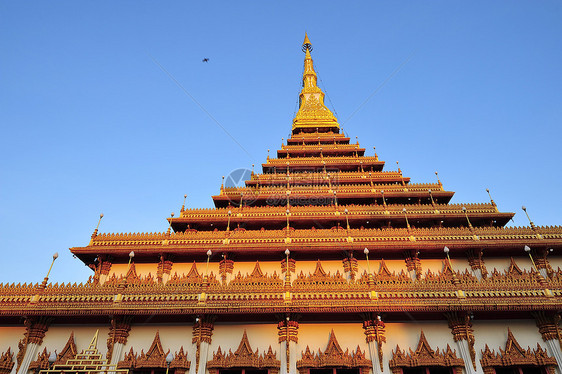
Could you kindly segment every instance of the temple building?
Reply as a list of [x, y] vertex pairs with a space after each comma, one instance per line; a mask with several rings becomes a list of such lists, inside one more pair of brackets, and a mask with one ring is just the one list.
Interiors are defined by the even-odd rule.
[[222, 185], [213, 198], [215, 209], [192, 209], [182, 206], [179, 214], [167, 218], [169, 230], [158, 233], [100, 233], [96, 227], [87, 246], [70, 248], [71, 252], [92, 269], [92, 275], [86, 284], [51, 284], [47, 276], [42, 284], [0, 284], [0, 374], [99, 372], [147, 374], [437, 374], [562, 374], [562, 338], [559, 324], [562, 307], [562, 226], [548, 226], [506, 227], [514, 213], [501, 212], [494, 201], [451, 205], [454, 192], [446, 189], [438, 177], [434, 183], [414, 183], [400, 171], [384, 171], [385, 162], [343, 133], [335, 115], [326, 107], [313, 65], [311, 41], [306, 36], [302, 48], [305, 54], [300, 107], [293, 120], [291, 135], [240, 188]]

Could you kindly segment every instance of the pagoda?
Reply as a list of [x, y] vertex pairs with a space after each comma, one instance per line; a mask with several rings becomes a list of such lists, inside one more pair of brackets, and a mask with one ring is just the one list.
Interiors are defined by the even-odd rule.
[[[167, 218], [169, 229], [158, 233], [100, 233], [96, 227], [88, 245], [69, 249], [94, 272], [86, 284], [51, 284], [47, 276], [41, 284], [0, 284], [0, 374], [67, 371], [63, 364], [82, 362], [76, 345], [86, 345], [94, 330], [107, 337], [107, 347], [100, 348], [109, 372], [199, 374], [463, 374], [551, 374], [562, 372], [562, 338], [559, 325], [562, 306], [562, 226], [505, 227], [515, 213], [501, 212], [494, 200], [482, 203], [450, 204], [453, 194], [440, 183], [414, 183], [400, 171], [384, 171], [385, 162], [346, 136], [333, 112], [324, 104], [324, 94], [317, 84], [310, 40], [306, 36], [302, 48], [305, 55], [299, 109], [293, 120], [291, 135], [282, 145], [241, 187], [220, 186], [219, 194], [212, 196], [215, 208], [202, 209], [181, 207], [179, 215]], [[63, 352], [66, 361], [52, 364], [48, 359], [54, 351]]]

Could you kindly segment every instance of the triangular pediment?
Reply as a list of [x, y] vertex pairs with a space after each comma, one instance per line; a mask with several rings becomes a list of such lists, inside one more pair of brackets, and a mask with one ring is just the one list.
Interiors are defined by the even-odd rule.
[[157, 357], [158, 358], [164, 357], [164, 353], [160, 339], [159, 335], [159, 331], [157, 331], [154, 339], [149, 349], [146, 354], [146, 358], [149, 359]]
[[523, 272], [516, 263], [513, 257], [511, 257], [510, 265], [508, 269], [507, 273], [511, 275], [522, 275], [523, 273]]
[[448, 277], [450, 277], [454, 276], [454, 272], [452, 268], [451, 263], [449, 260], [445, 260], [443, 263], [443, 270], [442, 274]]
[[259, 354], [257, 348], [255, 352], [252, 349], [249, 342], [246, 330], [245, 329], [240, 343], [234, 354], [230, 349], [228, 354], [224, 354], [220, 346], [215, 354], [213, 354], [213, 359], [208, 362], [207, 367], [211, 369], [230, 368], [278, 368], [280, 365], [280, 361], [276, 359], [276, 355], [270, 346], [268, 351], [263, 356]]
[[255, 278], [256, 277], [260, 278], [263, 277], [264, 277], [264, 275], [259, 264], [259, 260], [258, 262], [257, 260], [254, 268], [250, 276]]
[[74, 338], [74, 332], [72, 331], [64, 347], [61, 351], [57, 356], [57, 358], [55, 362], [55, 364], [59, 364], [66, 363], [67, 360], [72, 359], [76, 356], [77, 352], [77, 351]]
[[142, 349], [140, 355], [136, 360], [135, 367], [140, 368], [166, 368], [166, 357], [169, 352], [164, 352], [160, 339], [159, 335], [159, 331], [157, 331], [154, 339], [150, 347], [145, 354]]
[[244, 330], [243, 336], [241, 341], [237, 349], [234, 353], [237, 356], [243, 357], [247, 357], [253, 355], [254, 353], [249, 343], [246, 330]]
[[343, 355], [344, 352], [338, 342], [333, 329], [332, 328], [330, 335], [330, 336], [327, 347], [324, 353], [326, 355], [332, 356], [335, 355]]
[[423, 331], [424, 330], [421, 330], [420, 337], [415, 353], [418, 356], [427, 356], [434, 357], [435, 352], [430, 346], [427, 340]]
[[557, 364], [555, 357], [549, 357], [546, 351], [537, 343], [537, 348], [533, 351], [529, 346], [526, 350], [518, 343], [510, 329], [508, 327], [508, 334], [505, 349], [499, 348], [499, 353], [497, 353], [486, 345], [484, 351], [483, 349], [481, 363], [486, 372], [486, 368], [513, 366], [515, 362], [518, 366], [546, 366], [548, 372], [553, 372]]
[[135, 264], [133, 261], [129, 266], [129, 268], [126, 274], [125, 278], [128, 284], [129, 283], [133, 283], [140, 278], [137, 276]]
[[515, 338], [513, 334], [509, 328], [508, 329], [508, 336], [504, 352], [512, 355], [513, 354], [518, 354], [524, 357], [526, 352], [520, 345]]
[[394, 274], [390, 272], [390, 271], [387, 266], [386, 262], [382, 258], [380, 265], [378, 273], [379, 276], [386, 277], [392, 277]]
[[198, 271], [197, 268], [196, 262], [194, 261], [190, 270], [187, 275], [187, 278], [190, 279], [197, 279], [201, 278], [201, 276]]
[[395, 351], [392, 352], [392, 357], [389, 363], [390, 368], [431, 366], [452, 367], [464, 368], [464, 363], [463, 359], [456, 356], [456, 352], [451, 349], [449, 345], [441, 353], [439, 349], [433, 350], [430, 346], [422, 330], [420, 333], [420, 338], [415, 352], [410, 348], [408, 354], [397, 346]]
[[326, 277], [327, 275], [327, 274], [324, 270], [320, 261], [319, 259], [316, 264], [316, 266], [315, 270], [313, 274], [314, 277]]

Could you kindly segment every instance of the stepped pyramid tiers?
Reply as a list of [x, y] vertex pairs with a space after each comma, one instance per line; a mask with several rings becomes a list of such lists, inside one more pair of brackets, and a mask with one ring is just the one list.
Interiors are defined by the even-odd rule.
[[[86, 284], [49, 284], [48, 275], [41, 284], [0, 285], [0, 374], [22, 374], [41, 369], [48, 373], [90, 370], [77, 349], [96, 329], [108, 339], [92, 370], [108, 372], [127, 370], [134, 373], [217, 374], [402, 374], [559, 373], [562, 366], [562, 336], [559, 325], [562, 302], [562, 227], [554, 226], [505, 227], [515, 213], [501, 212], [494, 201], [471, 204], [450, 203], [454, 193], [446, 189], [438, 178], [434, 183], [416, 183], [398, 171], [384, 171], [385, 163], [341, 132], [336, 117], [324, 104], [324, 95], [317, 85], [308, 36], [303, 44], [305, 64], [299, 110], [294, 119], [290, 139], [284, 139], [274, 158], [268, 156], [260, 172], [253, 172], [243, 187], [220, 187], [212, 209], [181, 208], [180, 213], [169, 218], [167, 231], [156, 233], [99, 233], [96, 227], [88, 245], [70, 250], [94, 272]], [[50, 361], [50, 354], [56, 350], [60, 353]]]

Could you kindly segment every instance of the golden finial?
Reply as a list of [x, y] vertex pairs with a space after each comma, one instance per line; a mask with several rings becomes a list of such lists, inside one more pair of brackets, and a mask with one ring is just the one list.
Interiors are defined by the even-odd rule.
[[104, 216], [102, 212], [99, 217], [99, 219], [96, 227], [91, 237], [92, 237], [92, 239], [97, 236], [98, 231], [100, 223], [101, 223], [101, 220], [103, 217]]
[[408, 219], [407, 215], [407, 211], [404, 207], [402, 211], [405, 217], [407, 228], [409, 230], [411, 229]]
[[49, 276], [55, 261], [58, 257], [58, 252], [55, 252], [52, 257], [52, 262], [49, 269], [47, 274], [44, 279], [40, 287], [41, 288], [45, 288], [47, 284]]
[[206, 266], [206, 271], [205, 278], [208, 279], [208, 274], [209, 264], [210, 258], [212, 254], [212, 251], [210, 250], [209, 249], [206, 253], [207, 257]]
[[449, 263], [450, 264], [451, 264], [450, 260], [449, 251], [450, 251], [448, 247], [446, 245], [444, 248], [444, 252], [446, 255], [447, 259]]
[[437, 170], [435, 173], [437, 180], [438, 184], [442, 187], [442, 184], [439, 178]]
[[491, 203], [495, 208], [496, 204], [492, 198], [490, 192], [491, 191], [487, 188], [486, 187], [486, 192], [488, 193]]
[[226, 177], [222, 176], [221, 186], [220, 189], [220, 193], [223, 194], [224, 192], [224, 178]]
[[256, 165], [252, 164], [252, 167], [251, 176], [255, 175], [254, 174], [254, 166]]
[[305, 52], [306, 52], [306, 50], [312, 51], [312, 45], [308, 37], [306, 32], [305, 31], [305, 36], [304, 41], [302, 45], [302, 51]]
[[530, 218], [527, 212], [527, 210], [525, 206], [522, 206], [522, 209], [525, 213], [530, 223], [531, 228], [534, 230], [536, 226], [535, 225], [531, 219]]
[[383, 205], [386, 207], [387, 206], [386, 201], [384, 195], [384, 190], [381, 190], [381, 195], [383, 203]]
[[529, 255], [534, 271], [540, 274], [536, 265], [533, 257], [531, 253], [531, 248], [529, 246], [525, 245], [524, 247], [524, 251]]
[[180, 210], [180, 212], [183, 212], [185, 209], [185, 205], [187, 194], [184, 194], [184, 198], [182, 206]]
[[462, 210], [467, 220], [470, 231], [471, 229], [472, 231], [473, 227], [468, 216], [466, 206], [465, 208], [463, 205]]
[[171, 216], [171, 217], [169, 221], [169, 226], [167, 230], [167, 233], [165, 233], [169, 236], [171, 233], [171, 228], [172, 220], [174, 216], [174, 214], [172, 211]]
[[432, 193], [431, 189], [428, 189], [428, 194], [429, 194], [432, 206], [435, 206], [435, 204]]

